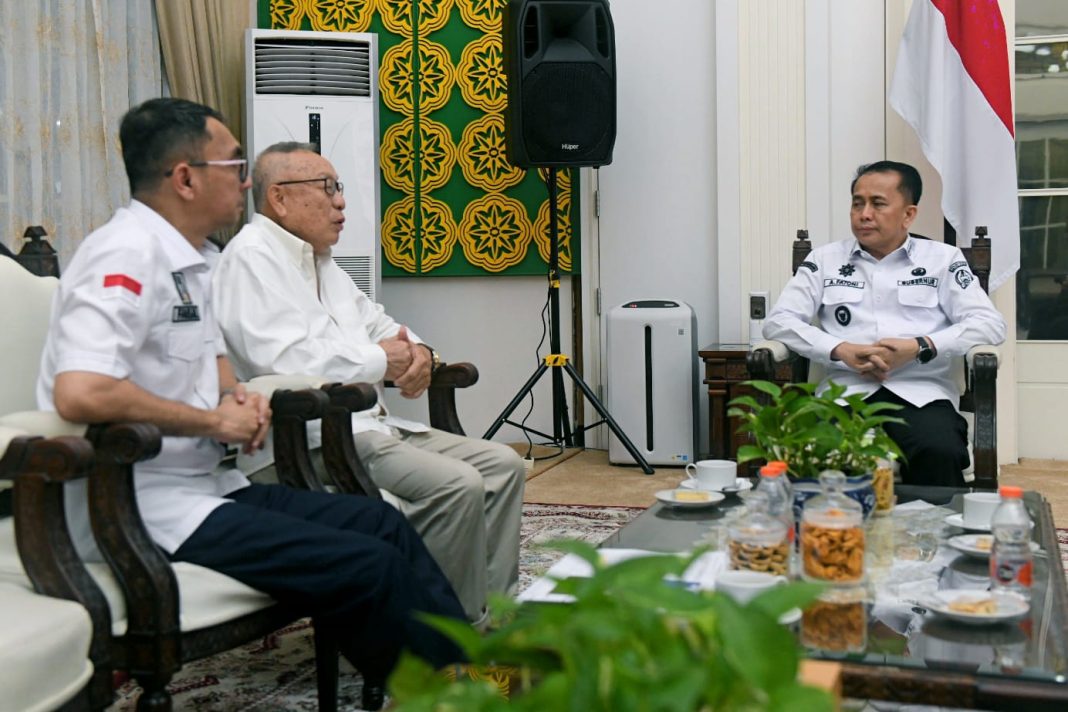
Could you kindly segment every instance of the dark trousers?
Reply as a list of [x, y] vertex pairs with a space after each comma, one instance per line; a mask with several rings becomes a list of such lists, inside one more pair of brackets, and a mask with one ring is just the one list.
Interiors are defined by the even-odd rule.
[[172, 560], [191, 562], [225, 574], [271, 596], [293, 609], [295, 615], [310, 616], [337, 636], [341, 652], [370, 680], [384, 681], [396, 663], [402, 649], [407, 649], [436, 666], [462, 660], [462, 652], [450, 641], [412, 615], [420, 611], [465, 620], [464, 612], [452, 588], [412, 527], [397, 511], [383, 501], [364, 497], [304, 491], [278, 485], [253, 484], [227, 496], [233, 502], [217, 507], [173, 555]]
[[884, 387], [866, 398], [866, 402], [886, 402], [901, 405], [903, 409], [884, 414], [904, 419], [907, 424], [888, 424], [884, 426], [887, 433], [900, 447], [906, 460], [901, 467], [902, 481], [907, 484], [965, 487], [962, 472], [970, 463], [967, 447], [967, 423], [948, 400], [939, 400], [917, 408]]

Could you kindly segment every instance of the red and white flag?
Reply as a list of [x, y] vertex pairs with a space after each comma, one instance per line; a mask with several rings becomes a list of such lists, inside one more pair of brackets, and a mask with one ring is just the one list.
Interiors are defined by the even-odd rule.
[[991, 292], [1011, 277], [1019, 267], [1020, 249], [1015, 142], [1006, 31], [997, 0], [914, 0], [901, 42], [889, 97], [890, 104], [916, 131], [927, 159], [942, 177], [942, 212], [958, 233], [960, 244], [967, 245], [977, 225], [988, 225], [992, 256], [989, 284]]

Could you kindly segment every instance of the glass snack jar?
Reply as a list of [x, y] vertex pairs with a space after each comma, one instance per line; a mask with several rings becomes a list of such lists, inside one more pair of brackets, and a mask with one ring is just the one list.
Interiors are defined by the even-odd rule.
[[895, 504], [894, 487], [894, 469], [892, 460], [880, 459], [873, 472], [872, 484], [875, 495], [875, 504], [872, 514], [876, 516], [883, 516], [891, 513]]
[[745, 498], [746, 514], [734, 520], [728, 527], [728, 546], [730, 569], [756, 571], [785, 576], [789, 575], [791, 550], [786, 524], [779, 518], [768, 513], [768, 499], [764, 493], [752, 491]]
[[838, 584], [854, 584], [861, 581], [864, 575], [865, 537], [861, 505], [842, 493], [846, 480], [844, 473], [830, 470], [820, 474], [820, 484], [823, 493], [806, 502], [803, 509], [800, 536], [801, 568], [803, 577], [809, 580]]
[[865, 650], [867, 643], [868, 618], [865, 591], [861, 586], [827, 590], [814, 602], [804, 609], [801, 622], [801, 644], [808, 648], [832, 652], [857, 652]]

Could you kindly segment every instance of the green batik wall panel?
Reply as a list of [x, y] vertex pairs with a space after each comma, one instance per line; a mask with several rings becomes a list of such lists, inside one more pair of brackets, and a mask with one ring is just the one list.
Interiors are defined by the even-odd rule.
[[[511, 167], [504, 154], [505, 80], [502, 69], [500, 21], [504, 0], [258, 0], [258, 26], [262, 28], [376, 32], [379, 37], [383, 276], [545, 275], [549, 256], [549, 218], [544, 175]], [[573, 171], [558, 170], [560, 259], [562, 272], [578, 271], [578, 229], [572, 227], [571, 215], [578, 215], [578, 187], [572, 179]]]

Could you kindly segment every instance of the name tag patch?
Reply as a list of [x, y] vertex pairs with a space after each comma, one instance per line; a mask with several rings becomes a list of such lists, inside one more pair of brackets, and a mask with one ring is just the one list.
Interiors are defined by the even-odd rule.
[[173, 307], [172, 316], [172, 322], [189, 322], [200, 321], [199, 313], [197, 305], [179, 305]]
[[865, 285], [865, 282], [834, 278], [826, 278], [824, 281], [824, 287], [846, 287], [858, 289], [863, 289]]
[[935, 288], [937, 288], [939, 279], [936, 277], [922, 277], [908, 280], [898, 280], [898, 286], [925, 286]]

